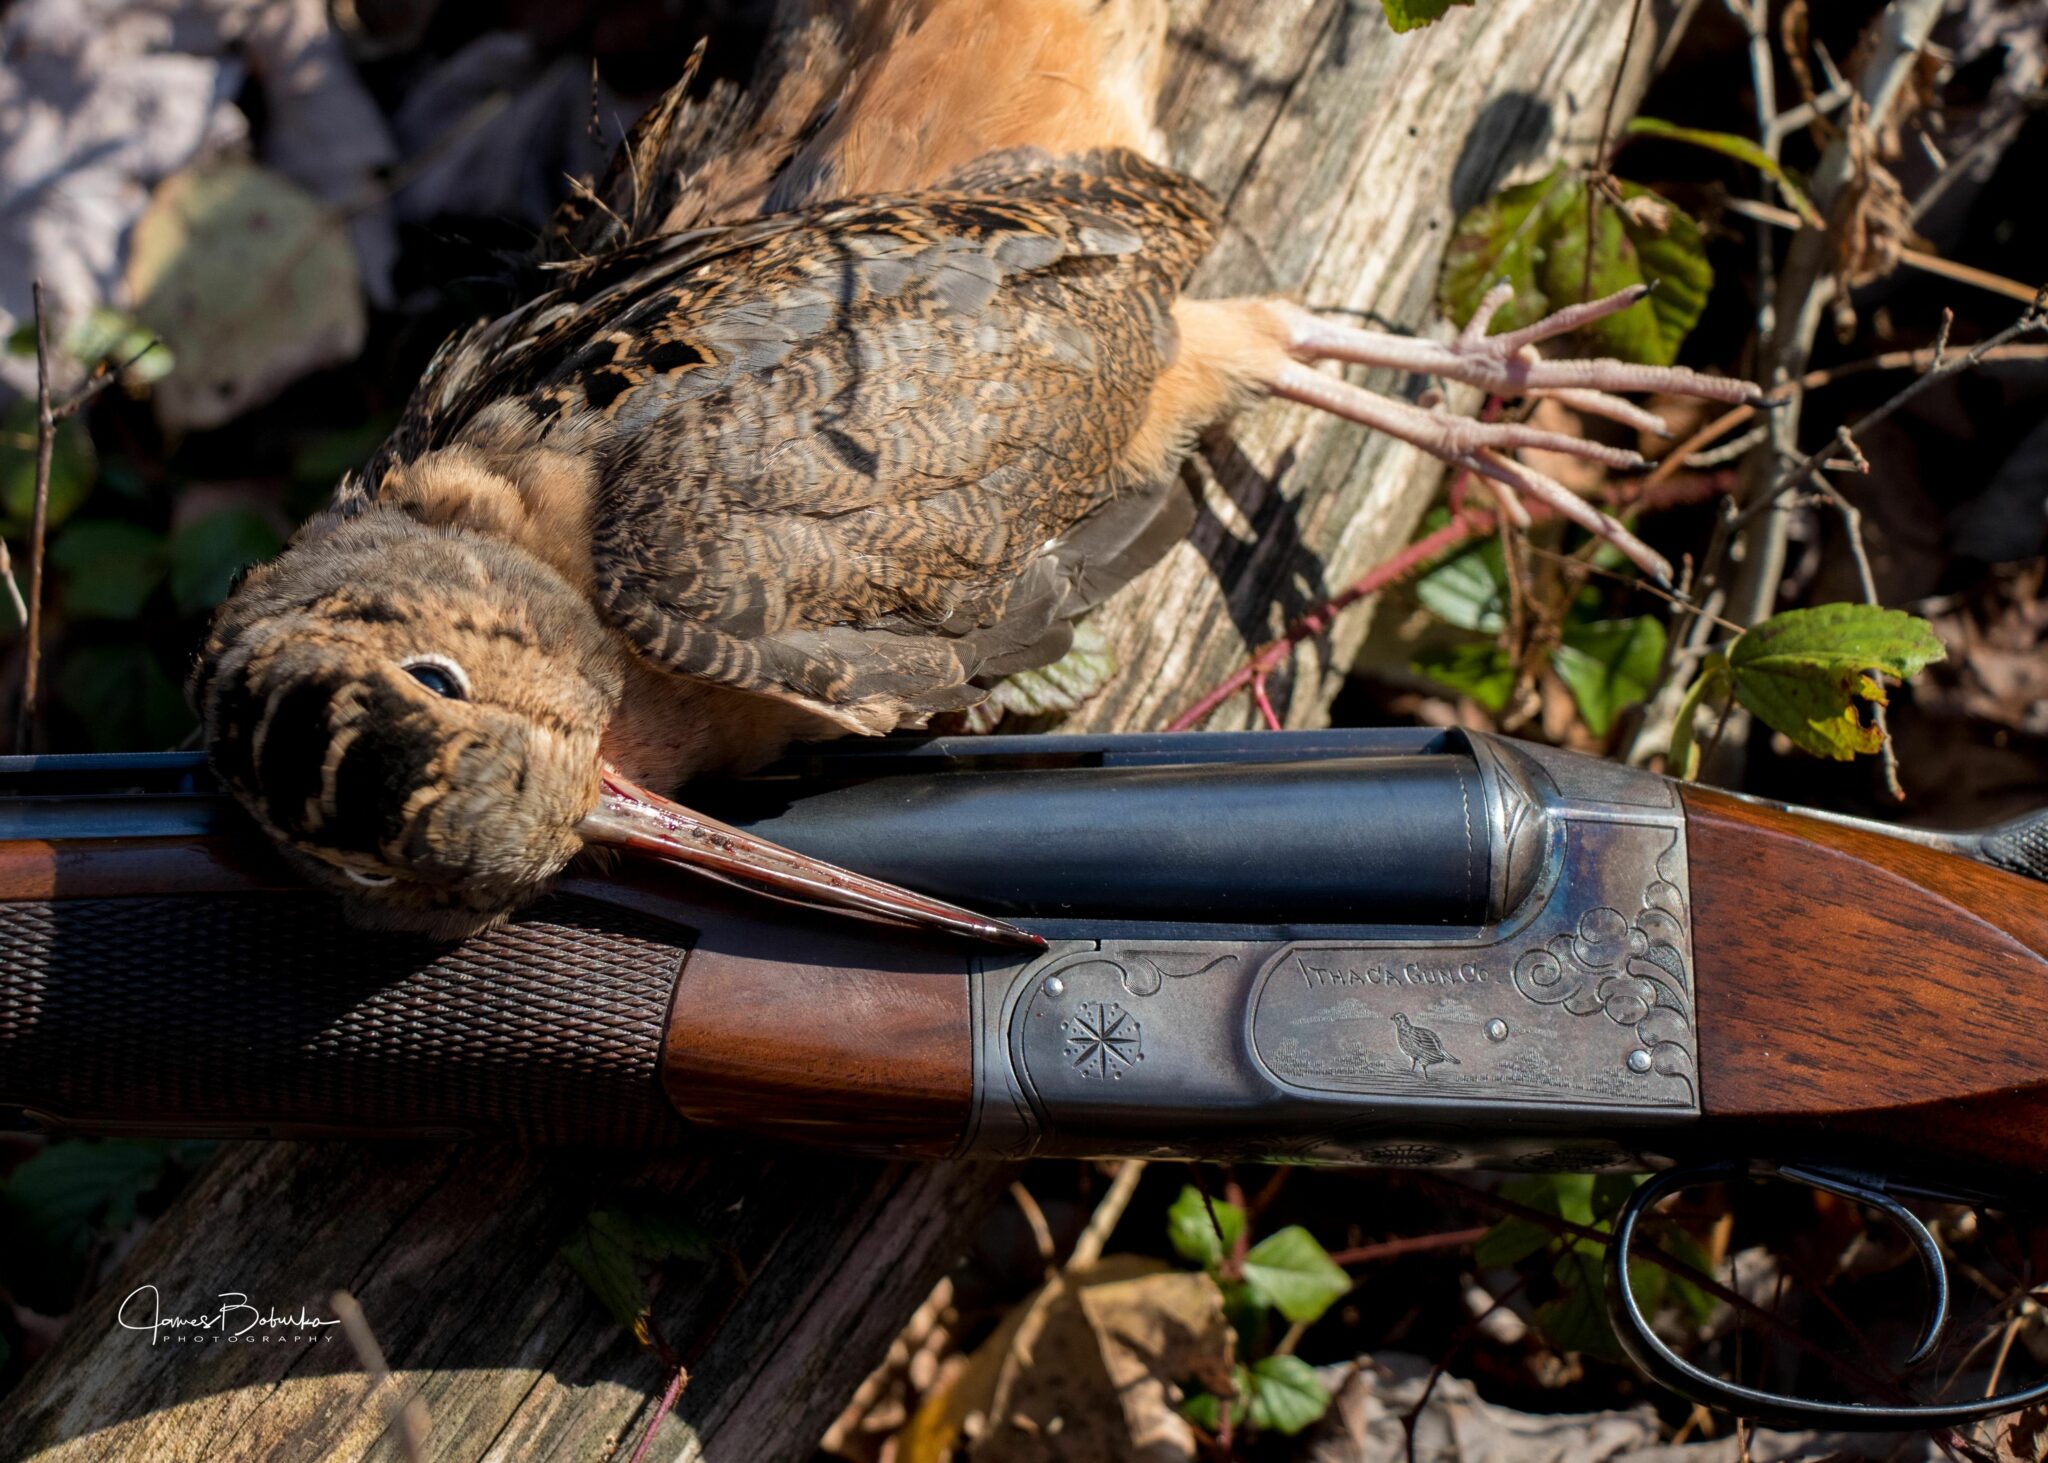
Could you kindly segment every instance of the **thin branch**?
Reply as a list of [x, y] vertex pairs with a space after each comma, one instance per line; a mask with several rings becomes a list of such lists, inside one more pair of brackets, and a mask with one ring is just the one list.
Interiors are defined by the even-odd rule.
[[[1415, 541], [1318, 606], [1290, 622], [1281, 636], [1255, 652], [1246, 663], [1167, 723], [1166, 731], [1184, 731], [1198, 727], [1218, 708], [1233, 697], [1255, 686], [1283, 663], [1296, 644], [1325, 632], [1344, 610], [1474, 540], [1496, 532], [1497, 514], [1473, 508], [1461, 508], [1440, 528]], [[1720, 489], [1718, 480], [1701, 478], [1663, 484], [1631, 495], [1626, 511], [1649, 511], [1702, 501]], [[1528, 506], [1532, 522], [1548, 521], [1558, 515], [1548, 505], [1537, 503]]]
[[[1840, 517], [1864, 603], [1873, 606], [1880, 604], [1877, 588], [1864, 537], [1862, 514], [1818, 469], [1811, 474], [1811, 481]], [[1894, 802], [1904, 803], [1905, 794], [1899, 775], [1896, 750], [1889, 730], [1886, 706], [1881, 702], [1873, 702], [1874, 723], [1880, 739], [1880, 761], [1887, 791]]]
[[102, 365], [94, 375], [59, 403], [51, 397], [49, 334], [41, 279], [32, 282], [37, 368], [37, 421], [34, 493], [29, 546], [30, 587], [25, 606], [13, 578], [11, 561], [0, 544], [0, 571], [4, 571], [7, 590], [26, 633], [23, 689], [15, 729], [15, 751], [27, 753], [40, 708], [42, 612], [49, 495], [56, 434], [60, 424], [81, 410], [161, 343], [154, 337], [120, 365], [110, 369]]
[[[1843, 445], [1854, 448], [1854, 435], [1885, 421], [1939, 381], [1982, 363], [1992, 351], [2023, 335], [2048, 331], [2048, 284], [2037, 290], [2031, 304], [2013, 323], [1957, 358], [1949, 356], [1938, 344], [1929, 367], [1922, 374], [1883, 403], [1848, 426], [1839, 429], [1834, 440], [1799, 461], [1738, 515], [1735, 526], [1741, 528], [1772, 507], [1775, 501], [1792, 488], [1806, 482], [1813, 470], [1821, 465], [1827, 453]], [[1941, 345], [1946, 343], [1946, 329], [1942, 330]]]
[[1333, 1252], [1328, 1256], [1334, 1264], [1345, 1267], [1379, 1262], [1403, 1257], [1413, 1254], [1467, 1247], [1474, 1244], [1491, 1231], [1491, 1226], [1480, 1226], [1448, 1232], [1395, 1239]]
[[430, 1422], [425, 1402], [420, 1396], [402, 1397], [377, 1340], [359, 1303], [348, 1290], [333, 1292], [329, 1303], [370, 1383], [370, 1397], [383, 1394], [387, 1428], [395, 1430], [401, 1451], [409, 1463], [422, 1463]]
[[41, 278], [32, 281], [37, 363], [37, 447], [30, 538], [30, 583], [26, 619], [24, 684], [16, 723], [15, 750], [24, 753], [31, 749], [30, 737], [39, 711], [43, 589], [49, 489], [57, 420], [53, 412], [50, 391], [48, 331]]
[[[1901, 248], [1899, 260], [1901, 266], [1980, 288], [2024, 303], [2032, 298], [2036, 287], [1998, 274], [1954, 261], [1921, 249]], [[1728, 212], [1782, 229], [1795, 230], [1805, 227], [1799, 215], [1788, 209], [1750, 199], [1728, 196], [1720, 201]]]
[[688, 1370], [679, 1363], [674, 1365], [668, 1384], [631, 1457], [630, 1463], [644, 1463], [662, 1422], [673, 1409], [689, 1378]]

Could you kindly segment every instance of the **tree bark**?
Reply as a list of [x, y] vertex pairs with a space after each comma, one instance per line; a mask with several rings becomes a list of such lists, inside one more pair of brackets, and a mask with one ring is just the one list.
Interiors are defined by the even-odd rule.
[[[434, 1459], [626, 1458], [653, 1416], [669, 1376], [557, 1257], [593, 1209], [648, 1193], [709, 1242], [707, 1258], [671, 1268], [682, 1280], [655, 1300], [655, 1326], [688, 1367], [689, 1381], [650, 1458], [803, 1459], [890, 1338], [960, 1251], [1001, 1181], [992, 1169], [881, 1164], [709, 1141], [700, 1155], [666, 1163], [464, 1147], [232, 1144], [82, 1308], [63, 1339], [0, 1404], [0, 1457], [346, 1460], [401, 1455], [389, 1408], [417, 1396], [432, 1419], [425, 1452]], [[1611, 0], [1481, 0], [1425, 32], [1395, 38], [1369, 0], [1186, 0], [1178, 5], [1163, 119], [1179, 160], [1227, 201], [1229, 222], [1197, 285], [1201, 294], [1281, 293], [1404, 328], [1435, 329], [1436, 268], [1453, 220], [1510, 176], [1593, 151], [1630, 11]], [[1270, 403], [1207, 437], [1191, 469], [1206, 508], [1193, 536], [1101, 612], [1121, 673], [1070, 725], [1140, 729], [1161, 726], [1296, 615], [1394, 551], [1413, 531], [1443, 472], [1419, 453], [1301, 408]], [[263, 1310], [329, 1316], [332, 1291], [355, 1293], [393, 1371], [375, 1388], [334, 1326], [319, 1340], [205, 1344], [123, 1328], [147, 1309], [146, 1285], [158, 1286], [165, 1315], [210, 1311], [231, 1290]], [[1272, 689], [1290, 724], [1320, 723], [1367, 622], [1363, 606], [1300, 651]], [[1685, 0], [1651, 0], [1619, 96], [1624, 117]], [[1212, 726], [1253, 724], [1242, 698], [1216, 713]], [[1418, 387], [1380, 371], [1359, 378], [1382, 390]]]

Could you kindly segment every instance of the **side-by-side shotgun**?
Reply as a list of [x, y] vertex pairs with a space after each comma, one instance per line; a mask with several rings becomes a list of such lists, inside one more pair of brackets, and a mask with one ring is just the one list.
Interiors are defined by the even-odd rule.
[[[1960, 835], [1901, 831], [1749, 800], [1509, 739], [1435, 731], [952, 739], [821, 748], [697, 802], [752, 835], [1028, 929], [1044, 948], [988, 944], [685, 880], [641, 859], [581, 870], [508, 925], [454, 946], [348, 929], [328, 899], [299, 885], [191, 757], [0, 759], [0, 1101], [58, 1129], [171, 1134], [513, 1136], [576, 1144], [661, 1145], [704, 1123], [790, 1139], [922, 1157], [1137, 1156], [1568, 1171], [1659, 1170], [1615, 1222], [1621, 1239], [1657, 1197], [1739, 1160], [1846, 1192], [1920, 1230], [1896, 1192], [2030, 1199], [2048, 1180], [2048, 817]], [[1752, 1415], [1838, 1426], [1942, 1426], [2030, 1399], [1853, 1409], [1752, 1392], [1697, 1372], [1662, 1345], [1619, 1283], [1608, 1288], [1624, 1345], [1660, 1381]]]

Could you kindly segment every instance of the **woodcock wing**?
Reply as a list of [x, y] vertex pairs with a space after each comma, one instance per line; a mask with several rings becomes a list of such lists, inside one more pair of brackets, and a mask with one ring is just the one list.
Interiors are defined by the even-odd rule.
[[802, 735], [884, 732], [978, 702], [995, 679], [1060, 657], [1074, 619], [1167, 551], [1193, 516], [1176, 468], [1197, 432], [1261, 391], [1311, 403], [1413, 442], [1490, 480], [1513, 511], [1520, 492], [1556, 505], [1661, 575], [1668, 567], [1614, 522], [1510, 455], [1533, 445], [1635, 466], [1637, 455], [1512, 424], [1480, 424], [1375, 395], [1311, 364], [1328, 360], [1408, 367], [1511, 395], [1541, 391], [1640, 426], [1655, 419], [1609, 392], [1652, 388], [1746, 401], [1747, 384], [1609, 361], [1542, 362], [1534, 343], [1635, 301], [1632, 294], [1573, 308], [1518, 334], [1485, 338], [1483, 316], [1449, 344], [1363, 331], [1278, 299], [1190, 300], [1181, 291], [1211, 241], [1216, 205], [1199, 184], [1161, 165], [1150, 120], [1164, 8], [1147, 0], [926, 0], [846, 5], [795, 28], [759, 113], [718, 133], [727, 152], [685, 159], [653, 224], [640, 209], [683, 107], [671, 100], [641, 127], [583, 222], [603, 250], [561, 262], [553, 290], [443, 347], [390, 440], [276, 561], [253, 572], [219, 613], [192, 677], [217, 772], [312, 879], [343, 894], [365, 920], [455, 936], [488, 925], [539, 892], [587, 842], [621, 844], [818, 899], [1000, 939], [1019, 931], [748, 839], [641, 790], [759, 764]]

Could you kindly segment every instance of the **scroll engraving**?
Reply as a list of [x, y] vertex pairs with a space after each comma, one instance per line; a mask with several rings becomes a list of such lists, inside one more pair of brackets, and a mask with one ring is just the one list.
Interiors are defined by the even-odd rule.
[[1631, 917], [1608, 905], [1585, 910], [1573, 930], [1523, 952], [1511, 971], [1515, 986], [1527, 999], [1542, 1005], [1559, 1005], [1575, 1016], [1603, 1014], [1618, 1025], [1634, 1028], [1640, 1045], [1624, 1059], [1630, 1071], [1682, 1079], [1696, 1100], [1697, 1084], [1691, 1046], [1689, 977], [1685, 964], [1686, 933], [1683, 893], [1670, 878], [1667, 863], [1679, 842], [1676, 834], [1656, 864], [1657, 877], [1644, 889], [1640, 909]]

